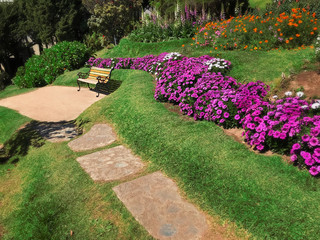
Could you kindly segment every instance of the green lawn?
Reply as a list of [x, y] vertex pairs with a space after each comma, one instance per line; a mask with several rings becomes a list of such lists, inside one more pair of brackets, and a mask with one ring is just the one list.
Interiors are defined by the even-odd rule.
[[25, 88], [21, 89], [14, 85], [9, 85], [11, 86], [8, 86], [3, 90], [0, 91], [0, 99], [9, 97], [14, 96], [16, 95], [25, 93], [35, 90], [34, 88]]
[[[122, 83], [116, 91], [89, 107], [77, 120], [86, 130], [96, 123], [109, 122], [114, 126], [120, 140], [107, 148], [121, 144], [125, 144], [142, 157], [148, 167], [141, 175], [160, 170], [176, 181], [188, 198], [220, 223], [225, 222], [236, 229], [226, 230], [226, 235], [236, 235], [240, 238], [263, 239], [318, 239], [320, 232], [318, 225], [320, 220], [319, 211], [320, 186], [319, 179], [312, 178], [308, 173], [286, 163], [279, 157], [258, 155], [250, 151], [243, 145], [235, 141], [212, 123], [204, 121], [196, 121], [168, 110], [164, 105], [154, 100], [154, 84], [153, 77], [145, 72], [134, 70], [114, 70], [112, 79]], [[0, 236], [4, 233], [3, 239], [152, 239], [144, 229], [140, 226], [117, 198], [111, 189], [120, 182], [95, 184], [74, 159], [89, 152], [75, 153], [68, 148], [67, 143], [48, 143], [40, 147], [36, 140], [31, 141], [24, 152], [16, 151], [26, 146], [23, 139], [34, 134], [27, 131], [20, 131], [15, 134], [10, 133], [4, 134], [6, 140], [12, 136], [7, 147], [14, 153], [12, 158], [0, 165], [0, 203]], [[178, 51], [190, 56], [209, 54], [231, 60], [234, 66], [230, 74], [240, 81], [262, 80], [272, 85], [283, 73], [299, 71], [305, 62], [312, 59], [312, 50], [308, 49], [297, 52], [292, 51], [248, 52], [239, 51], [210, 53], [210, 49], [193, 49], [180, 46], [189, 42], [185, 40], [153, 44], [133, 43], [125, 39], [115, 48], [100, 54], [105, 57], [133, 57], [172, 51]], [[76, 86], [77, 70], [59, 76], [53, 85]], [[8, 89], [0, 93], [0, 97], [6, 96]], [[0, 126], [0, 135], [7, 126]], [[20, 90], [12, 88], [13, 95]], [[11, 112], [0, 108], [5, 113]], [[81, 71], [88, 70], [82, 67]], [[17, 124], [13, 131], [18, 128]]]
[[0, 144], [2, 144], [9, 139], [12, 135], [21, 125], [26, 123], [30, 121], [30, 119], [29, 118], [22, 115], [13, 110], [3, 107], [0, 106]]

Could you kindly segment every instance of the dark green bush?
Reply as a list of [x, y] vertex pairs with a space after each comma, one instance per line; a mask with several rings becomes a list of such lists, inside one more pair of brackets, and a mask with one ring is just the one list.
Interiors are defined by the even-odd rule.
[[8, 84], [10, 80], [10, 76], [5, 72], [0, 70], [0, 90], [4, 89], [7, 84], [8, 86]]
[[73, 70], [79, 68], [84, 65], [84, 64], [89, 57], [90, 56], [90, 52], [87, 47], [83, 44], [79, 42], [68, 42], [64, 41], [57, 44], [49, 49], [45, 49], [40, 56], [35, 55], [30, 58], [25, 64], [24, 68], [20, 67], [17, 72], [13, 80], [14, 84], [22, 88], [40, 87], [45, 85], [50, 84], [55, 80], [55, 78], [64, 72], [64, 70]]

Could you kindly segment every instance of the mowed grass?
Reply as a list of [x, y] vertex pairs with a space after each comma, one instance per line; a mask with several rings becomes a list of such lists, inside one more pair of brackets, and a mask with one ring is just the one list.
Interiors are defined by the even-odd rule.
[[14, 132], [22, 125], [32, 120], [18, 113], [14, 110], [3, 107], [0, 106], [0, 144], [2, 144], [9, 139]]
[[209, 122], [188, 120], [176, 113], [167, 110], [162, 103], [156, 102], [153, 97], [154, 84], [152, 76], [142, 71], [126, 70], [119, 70], [114, 73], [115, 78], [123, 80], [123, 84], [115, 93], [100, 101], [92, 108], [81, 115], [79, 119], [83, 121], [101, 121], [101, 116], [104, 116], [113, 123], [119, 136], [137, 153], [150, 161], [152, 168], [156, 170], [160, 169], [177, 181], [180, 186], [192, 200], [213, 216], [217, 214], [229, 221], [234, 222], [241, 228], [245, 228], [254, 238], [263, 239], [317, 239], [320, 234], [320, 229], [317, 227], [320, 217], [317, 213], [320, 209], [318, 202], [320, 195], [319, 180], [311, 177], [308, 173], [286, 163], [279, 157], [258, 155], [250, 151], [243, 145], [226, 136], [220, 128]]
[[14, 85], [10, 85], [5, 88], [5, 89], [0, 91], [0, 99], [1, 99], [17, 95], [29, 92], [35, 90], [34, 88], [23, 88], [21, 89]]
[[[75, 153], [64, 143], [47, 143], [39, 148], [30, 148], [27, 156], [19, 156], [19, 161], [11, 165], [5, 174], [0, 175], [0, 200], [2, 204], [0, 211], [1, 232], [3, 239], [15, 239], [19, 240], [34, 239], [90, 239], [94, 240], [99, 239], [152, 239], [144, 229], [134, 219], [118, 199], [112, 189], [118, 182], [101, 184], [93, 182], [80, 166], [75, 159], [85, 153]], [[116, 143], [108, 147], [116, 146], [120, 143]]]

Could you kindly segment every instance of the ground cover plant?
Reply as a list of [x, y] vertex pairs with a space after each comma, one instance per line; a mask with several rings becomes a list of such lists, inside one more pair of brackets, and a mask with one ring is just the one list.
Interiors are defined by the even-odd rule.
[[[89, 66], [104, 67], [112, 66], [116, 69], [134, 69], [147, 71], [156, 75], [157, 83], [154, 98], [161, 101], [167, 101], [179, 105], [181, 111], [197, 120], [203, 120], [212, 121], [226, 128], [238, 127], [242, 126], [248, 144], [260, 151], [270, 149], [277, 152], [293, 154], [291, 158], [295, 163], [298, 158], [299, 166], [307, 168], [312, 175], [318, 175], [320, 171], [320, 150], [319, 146], [320, 124], [320, 100], [310, 102], [301, 99], [303, 92], [292, 98], [292, 92], [287, 92], [285, 98], [270, 102], [265, 99], [270, 89], [269, 86], [259, 81], [240, 84], [235, 79], [224, 75], [231, 69], [231, 62], [223, 59], [204, 56], [197, 58], [187, 58], [176, 52], [171, 53], [164, 53], [157, 56], [150, 55], [140, 58], [123, 58], [99, 59], [91, 58], [88, 62]], [[303, 142], [308, 142], [310, 147], [304, 147], [299, 156], [292, 148], [300, 143], [301, 134], [307, 134], [308, 139]]]

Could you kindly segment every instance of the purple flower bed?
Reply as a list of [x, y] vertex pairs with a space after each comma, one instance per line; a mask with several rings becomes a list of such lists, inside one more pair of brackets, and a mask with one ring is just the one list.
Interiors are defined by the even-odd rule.
[[214, 122], [226, 128], [243, 127], [246, 142], [259, 151], [270, 150], [284, 154], [290, 154], [293, 163], [308, 169], [311, 175], [320, 177], [320, 115], [320, 104], [319, 100], [310, 103], [299, 98], [304, 95], [299, 92], [296, 97], [292, 97], [292, 92], [282, 99], [269, 101], [265, 98], [270, 90], [269, 86], [260, 81], [241, 84], [233, 78], [226, 75], [231, 68], [231, 62], [226, 60], [212, 57], [206, 55], [196, 58], [189, 58], [177, 53], [163, 53], [158, 56], [149, 55], [141, 58], [130, 58], [98, 59], [90, 58], [87, 63], [91, 66], [102, 67], [114, 66], [115, 69], [134, 69], [147, 71], [155, 75], [157, 82], [154, 96], [157, 101], [167, 101], [179, 105], [181, 111], [197, 120], [204, 120]]

